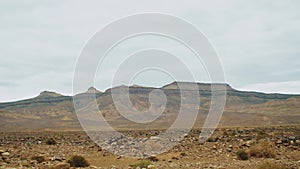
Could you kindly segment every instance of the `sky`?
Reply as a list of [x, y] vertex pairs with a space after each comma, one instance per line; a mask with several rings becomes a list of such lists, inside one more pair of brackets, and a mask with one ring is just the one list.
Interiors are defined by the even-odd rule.
[[[99, 30], [109, 23], [123, 17], [139, 13], [151, 12], [168, 14], [180, 17], [195, 26], [205, 34], [215, 48], [223, 67], [226, 80], [231, 86], [239, 90], [256, 91], [271, 93], [285, 93], [300, 94], [300, 45], [300, 1], [294, 0], [261, 0], [253, 1], [243, 0], [179, 1], [153, 0], [149, 1], [143, 0], [115, 0], [85, 1], [71, 0], [61, 1], [55, 0], [37, 1], [29, 0], [25, 1], [7, 0], [1, 0], [0, 5], [0, 102], [13, 101], [36, 96], [44, 90], [53, 91], [67, 95], [72, 95], [72, 88], [73, 76], [79, 54], [89, 39]], [[116, 57], [130, 53], [135, 49], [148, 48], [157, 45], [162, 48], [173, 45], [178, 51], [181, 47], [168, 39], [146, 36], [130, 40], [117, 48], [115, 52], [110, 53], [102, 72], [96, 75], [95, 87], [103, 91], [110, 87], [109, 79], [113, 76], [112, 72], [116, 63], [120, 63], [120, 58]], [[169, 77], [156, 71], [150, 71], [140, 75], [131, 83], [150, 86], [161, 86], [173, 80]], [[209, 81], [202, 66], [193, 65], [193, 61], [189, 60], [183, 49], [177, 53], [179, 58], [189, 63], [191, 67], [197, 67], [197, 81]]]

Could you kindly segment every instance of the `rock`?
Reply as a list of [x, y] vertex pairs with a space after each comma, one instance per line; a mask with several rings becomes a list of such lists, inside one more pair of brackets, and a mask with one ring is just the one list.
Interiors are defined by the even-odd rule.
[[151, 156], [147, 158], [149, 160], [153, 162], [156, 162], [160, 160], [158, 158], [154, 156]]
[[24, 160], [20, 162], [20, 165], [23, 167], [30, 167], [31, 166], [29, 162], [26, 160]]
[[150, 139], [153, 140], [160, 140], [162, 138], [155, 136], [151, 136]]
[[297, 138], [295, 136], [291, 136], [287, 138], [290, 140], [295, 140]]
[[0, 154], [4, 153], [5, 151], [4, 150], [0, 150]]
[[253, 142], [250, 140], [247, 141], [242, 143], [242, 146], [249, 147], [251, 146]]
[[70, 168], [70, 164], [68, 163], [60, 163], [56, 165], [52, 168], [55, 169], [69, 169]]
[[0, 154], [4, 157], [7, 157], [11, 154], [8, 152], [4, 152]]
[[179, 158], [177, 157], [172, 157], [173, 160], [179, 160]]
[[153, 165], [149, 165], [148, 164], [147, 169], [154, 169], [156, 167]]

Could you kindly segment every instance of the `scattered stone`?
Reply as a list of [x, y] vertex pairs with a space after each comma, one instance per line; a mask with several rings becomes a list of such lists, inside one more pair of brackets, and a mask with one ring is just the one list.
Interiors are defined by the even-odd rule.
[[156, 162], [160, 160], [158, 158], [154, 156], [151, 156], [146, 159], [153, 162]]
[[155, 169], [155, 165], [149, 165], [148, 164], [147, 169]]
[[69, 169], [70, 168], [70, 164], [68, 163], [60, 163], [56, 165], [52, 168], [55, 169]]
[[172, 157], [173, 160], [179, 160], [179, 158], [177, 157]]
[[6, 157], [10, 156], [10, 153], [8, 152], [3, 152], [1, 155], [4, 157]]
[[20, 165], [23, 167], [30, 167], [31, 166], [29, 162], [26, 160], [22, 160], [24, 161], [21, 161]]

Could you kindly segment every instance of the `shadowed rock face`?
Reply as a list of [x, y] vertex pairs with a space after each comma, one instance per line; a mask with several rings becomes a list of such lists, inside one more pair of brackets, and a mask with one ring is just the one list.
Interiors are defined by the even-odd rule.
[[[299, 124], [300, 120], [300, 95], [268, 94], [253, 92], [248, 92], [238, 91], [232, 88], [227, 84], [213, 84], [217, 91], [226, 89], [227, 93], [226, 107], [221, 121], [220, 126], [250, 126], [273, 125]], [[16, 102], [0, 103], [0, 129], [5, 131], [10, 130], [54, 130], [79, 130], [80, 126], [74, 111], [73, 96], [65, 96], [52, 92], [44, 91], [37, 97]], [[156, 122], [149, 123], [147, 127], [151, 126], [160, 127], [168, 127], [177, 117], [180, 106], [181, 99], [179, 86], [183, 86], [181, 89], [186, 91], [191, 90], [191, 86], [196, 85], [188, 82], [175, 82], [159, 88], [165, 93], [167, 99], [167, 103], [162, 115]], [[95, 94], [98, 104], [99, 109], [106, 120], [112, 125], [116, 127], [123, 126], [129, 127], [131, 125], [138, 127], [146, 127], [139, 124], [132, 124], [126, 119], [119, 114], [114, 105], [111, 95], [111, 88], [102, 93], [91, 86], [87, 92], [75, 95], [81, 97], [89, 97]], [[149, 95], [154, 88], [135, 85], [129, 88], [130, 98], [133, 106], [138, 110], [143, 112], [148, 110], [150, 106], [149, 99]], [[201, 127], [210, 107], [211, 98], [211, 84], [197, 83], [199, 89], [200, 97], [200, 103], [196, 103], [200, 106], [198, 118], [195, 127]], [[89, 103], [76, 103], [85, 106], [89, 106]], [[127, 86], [119, 86], [121, 88]]]

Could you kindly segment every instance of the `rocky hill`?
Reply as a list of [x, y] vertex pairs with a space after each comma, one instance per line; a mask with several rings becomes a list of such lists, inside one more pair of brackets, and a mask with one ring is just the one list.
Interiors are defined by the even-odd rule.
[[[254, 92], [247, 92], [235, 90], [227, 84], [213, 84], [216, 86], [220, 86], [220, 90], [226, 89], [227, 93], [226, 106], [219, 127], [238, 126], [257, 126], [280, 125], [286, 125], [299, 124], [300, 120], [300, 95], [273, 94], [269, 94]], [[45, 91], [35, 98], [14, 102], [0, 103], [0, 131], [51, 130], [81, 130], [74, 108], [72, 96], [65, 96], [52, 92]], [[159, 88], [164, 92], [167, 99], [167, 103], [162, 116], [155, 121], [148, 124], [131, 123], [121, 115], [117, 111], [112, 100], [111, 88], [103, 93], [92, 87], [86, 92], [75, 96], [87, 97], [94, 93], [97, 99], [98, 106], [104, 118], [112, 125], [117, 128], [138, 127], [136, 128], [145, 127], [167, 127], [173, 123], [179, 112], [181, 96], [180, 95], [179, 82], [175, 82]], [[138, 86], [129, 86], [130, 99], [134, 107], [140, 111], [147, 111], [151, 105], [149, 101], [149, 95], [154, 88]], [[201, 127], [207, 115], [211, 102], [211, 84], [197, 83], [199, 89], [200, 97], [200, 102], [191, 104], [199, 104], [200, 107], [198, 117], [196, 121], [195, 127]], [[190, 90], [191, 83], [184, 83], [184, 90]], [[88, 103], [75, 103], [87, 106], [91, 105]]]

